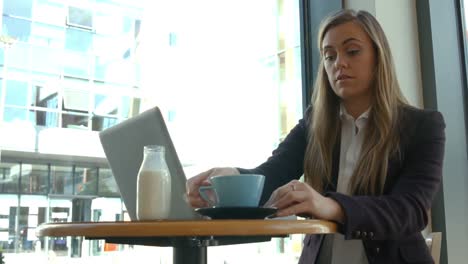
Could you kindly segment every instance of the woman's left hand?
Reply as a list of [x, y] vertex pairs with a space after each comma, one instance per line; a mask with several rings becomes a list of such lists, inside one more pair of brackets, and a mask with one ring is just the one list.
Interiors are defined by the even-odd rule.
[[292, 215], [308, 215], [315, 218], [334, 221], [341, 223], [344, 223], [344, 212], [340, 205], [333, 199], [323, 196], [307, 184], [296, 180], [294, 180], [280, 187], [274, 191], [269, 199], [265, 204], [264, 207], [274, 207], [278, 208], [277, 216], [280, 217]]

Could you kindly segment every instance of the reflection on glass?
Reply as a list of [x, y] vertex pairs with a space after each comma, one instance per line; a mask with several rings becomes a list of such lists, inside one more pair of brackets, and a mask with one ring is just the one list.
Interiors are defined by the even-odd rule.
[[34, 106], [42, 107], [50, 109], [57, 109], [58, 105], [58, 96], [56, 87], [47, 85], [41, 85], [35, 85], [32, 87], [31, 98], [31, 105]]
[[117, 124], [118, 123], [118, 119], [114, 117], [97, 116], [93, 116], [92, 119], [92, 130], [95, 131], [101, 131], [113, 126]]
[[3, 1], [3, 13], [5, 14], [22, 17], [29, 18], [31, 18], [32, 10], [31, 11], [32, 5], [32, 0], [5, 0], [7, 1]]
[[66, 33], [66, 43], [65, 45], [66, 49], [73, 51], [86, 52], [88, 52], [91, 46], [92, 40], [92, 33], [88, 31], [84, 30], [71, 28], [67, 28]]
[[19, 173], [19, 164], [13, 163], [0, 163], [0, 193], [17, 193], [18, 191], [18, 181], [20, 176]]
[[97, 168], [84, 168], [76, 167], [75, 170], [75, 193], [79, 195], [97, 195]]
[[0, 65], [4, 66], [2, 65], [4, 65], [4, 61], [5, 57], [4, 58], [5, 54], [5, 49], [2, 47], [0, 47]]
[[88, 130], [88, 122], [89, 116], [85, 114], [81, 114], [77, 113], [75, 114], [62, 114], [62, 127], [65, 128], [71, 128], [75, 129]]
[[77, 77], [86, 79], [89, 78], [89, 70], [90, 58], [89, 56], [79, 52], [68, 51], [64, 51], [61, 61], [64, 65], [63, 64], [64, 71], [64, 75]]
[[110, 169], [100, 169], [99, 172], [99, 179], [98, 192], [99, 196], [108, 197], [115, 197], [120, 196], [120, 193], [117, 185]]
[[46, 194], [48, 190], [48, 165], [40, 165], [26, 164], [22, 163], [21, 166], [21, 173], [22, 171], [21, 180], [21, 193], [28, 194]]
[[29, 65], [30, 66], [28, 57], [29, 53], [29, 45], [25, 43], [23, 43], [17, 42], [17, 43], [8, 49], [8, 60], [7, 62], [9, 67], [15, 67], [21, 69], [29, 69]]
[[71, 167], [55, 166], [51, 166], [51, 180], [50, 193], [55, 194], [66, 194], [70, 195], [73, 194], [72, 169]]
[[66, 11], [62, 3], [57, 1], [43, 0], [36, 0], [35, 6], [33, 11], [35, 19], [39, 21], [45, 22], [51, 24], [59, 25], [63, 25], [66, 18]]
[[12, 37], [20, 41], [27, 42], [28, 42], [31, 31], [31, 22], [29, 21], [17, 18], [13, 18], [5, 16], [3, 16], [2, 29], [2, 34], [4, 34], [10, 37]]
[[[35, 22], [32, 25], [30, 40], [31, 44], [50, 47], [56, 49], [60, 49], [64, 47], [65, 39], [65, 29], [62, 27]], [[60, 51], [56, 50], [57, 54]]]
[[6, 83], [6, 92], [5, 103], [6, 105], [19, 106], [27, 106], [28, 96], [28, 86], [27, 82], [15, 80], [7, 80]]
[[93, 18], [91, 10], [89, 10], [81, 8], [69, 6], [68, 9], [67, 24], [73, 26], [91, 29], [93, 26]]
[[61, 52], [54, 49], [43, 47], [38, 47], [34, 46], [31, 50], [31, 66], [32, 70], [40, 72], [60, 73], [63, 59]]
[[11, 208], [18, 208], [18, 199], [17, 195], [2, 194], [1, 198], [0, 209], [0, 248], [2, 248], [3, 253], [15, 253], [15, 224], [16, 214], [11, 214], [12, 210]]
[[30, 110], [30, 119], [31, 123], [37, 126], [50, 127], [48, 128], [54, 127], [58, 127], [59, 118], [59, 114], [56, 112], [49, 111], [35, 110]]
[[4, 108], [4, 113], [3, 120], [6, 122], [13, 122], [24, 121], [28, 120], [28, 110], [23, 108], [7, 107]]
[[129, 18], [116, 13], [110, 14], [97, 11], [95, 18], [95, 32], [98, 34], [104, 35], [123, 36], [131, 33], [132, 25], [133, 21]]

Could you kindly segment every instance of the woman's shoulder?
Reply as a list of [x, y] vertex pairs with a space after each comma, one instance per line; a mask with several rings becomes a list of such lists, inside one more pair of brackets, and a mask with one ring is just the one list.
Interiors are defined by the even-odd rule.
[[400, 118], [403, 123], [407, 123], [407, 125], [413, 125], [413, 126], [418, 124], [421, 122], [427, 123], [438, 122], [444, 123], [443, 115], [438, 111], [433, 109], [422, 109], [409, 105], [404, 105], [400, 107]]
[[400, 112], [399, 123], [401, 139], [404, 141], [408, 140], [412, 142], [414, 138], [429, 137], [439, 137], [444, 134], [445, 126], [445, 122], [443, 116], [439, 111], [432, 109], [422, 109], [411, 106], [406, 105], [401, 107]]

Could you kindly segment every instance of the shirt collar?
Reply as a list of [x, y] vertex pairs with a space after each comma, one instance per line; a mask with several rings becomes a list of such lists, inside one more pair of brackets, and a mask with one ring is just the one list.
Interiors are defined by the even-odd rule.
[[[347, 111], [343, 104], [341, 102], [340, 107], [340, 112], [339, 110], [340, 118], [342, 119], [344, 118], [354, 120], [354, 119]], [[362, 119], [368, 119], [371, 107], [370, 107], [356, 119], [356, 121]]]

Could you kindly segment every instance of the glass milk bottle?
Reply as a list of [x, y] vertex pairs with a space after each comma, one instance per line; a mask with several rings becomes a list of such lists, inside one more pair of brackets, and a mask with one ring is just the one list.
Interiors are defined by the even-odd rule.
[[169, 216], [171, 200], [171, 182], [170, 173], [165, 160], [165, 148], [162, 146], [154, 145], [144, 146], [144, 157], [138, 174], [137, 183], [137, 218], [140, 220], [148, 220], [167, 219]]

